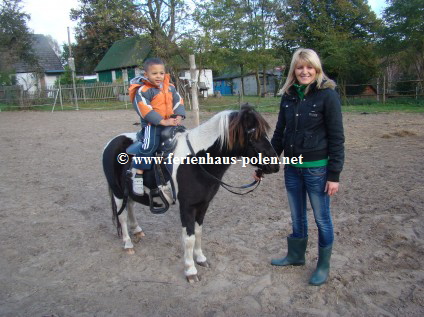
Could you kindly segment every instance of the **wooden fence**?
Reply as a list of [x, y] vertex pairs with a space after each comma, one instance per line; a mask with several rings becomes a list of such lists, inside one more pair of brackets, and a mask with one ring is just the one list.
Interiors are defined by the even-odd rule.
[[[42, 89], [31, 91], [25, 91], [19, 86], [0, 86], [0, 104], [5, 104], [11, 107], [15, 107], [23, 109], [39, 106], [63, 106], [63, 104], [71, 104], [118, 100], [127, 103], [129, 102], [128, 90], [129, 82], [123, 82], [107, 83], [100, 82], [96, 83], [87, 83], [75, 85], [75, 93], [72, 85], [67, 85], [49, 86]], [[388, 99], [407, 98], [418, 100], [424, 100], [423, 82], [419, 80], [399, 81], [389, 81], [382, 77], [369, 84], [353, 85], [345, 85], [345, 91], [340, 91], [342, 97], [346, 98], [345, 103], [351, 103], [347, 99], [356, 100], [360, 103], [363, 98], [376, 100], [385, 103]], [[182, 80], [177, 82], [177, 89], [186, 101], [186, 108], [190, 109], [191, 105], [187, 87]]]
[[[76, 96], [77, 100], [81, 102], [109, 100], [115, 100], [119, 99], [123, 100], [128, 93], [128, 82], [114, 83], [108, 83], [98, 82], [100, 83], [76, 84], [75, 86]], [[64, 102], [71, 102], [75, 99], [73, 85], [61, 85], [55, 89], [57, 89], [59, 94], [59, 98]]]

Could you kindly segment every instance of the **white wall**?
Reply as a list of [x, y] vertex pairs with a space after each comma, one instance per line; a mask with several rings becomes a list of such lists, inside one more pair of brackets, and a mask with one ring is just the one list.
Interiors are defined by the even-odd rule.
[[[255, 75], [244, 76], [244, 90], [246, 95], [257, 95], [257, 86], [256, 79]], [[241, 78], [235, 78], [232, 80], [233, 84], [233, 93], [237, 95], [238, 95], [241, 90]], [[274, 93], [275, 82], [274, 81], [274, 76], [269, 76], [268, 74], [268, 78], [267, 93]], [[262, 93], [263, 91], [263, 84], [262, 86]], [[262, 78], [259, 79], [262, 81]]]
[[135, 75], [136, 77], [139, 76], [143, 75], [144, 71], [138, 67], [136, 67], [135, 70]]
[[[17, 73], [16, 76], [17, 84], [23, 86], [24, 90], [32, 93], [36, 91], [37, 89], [41, 88], [41, 82], [43, 81], [38, 80], [34, 73]], [[50, 75], [44, 74], [44, 78], [45, 86], [49, 87], [54, 85], [59, 76], [57, 75]]]
[[47, 87], [53, 86], [58, 78], [60, 76], [54, 75], [45, 75], [45, 83]]
[[22, 86], [25, 91], [33, 92], [37, 90], [37, 84], [36, 76], [32, 73], [17, 73], [16, 76], [16, 80], [18, 85]]
[[[199, 81], [205, 83], [206, 87], [208, 87], [208, 92], [207, 90], [208, 95], [213, 95], [213, 79], [212, 70], [210, 69], [203, 69], [205, 70], [201, 70], [200, 77]], [[185, 70], [180, 72], [180, 77], [178, 78], [191, 80], [191, 75], [190, 70]], [[199, 74], [199, 70], [196, 70], [196, 78], [197, 80]]]
[[124, 82], [128, 82], [128, 72], [126, 68], [122, 70], [122, 77]]

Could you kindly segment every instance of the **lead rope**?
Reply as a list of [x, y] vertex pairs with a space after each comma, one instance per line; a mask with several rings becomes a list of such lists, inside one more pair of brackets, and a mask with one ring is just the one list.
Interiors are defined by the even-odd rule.
[[[260, 182], [261, 181], [253, 181], [252, 183], [240, 186], [234, 186], [226, 183], [221, 180], [210, 173], [200, 164], [198, 164], [199, 166], [202, 170], [204, 172], [210, 177], [219, 182], [220, 186], [227, 190], [228, 191], [234, 194], [240, 195], [244, 195], [249, 193], [253, 191], [259, 186]], [[244, 193], [239, 193], [234, 191], [228, 188], [245, 189], [249, 188], [255, 185], [256, 183], [256, 186], [252, 189]], [[188, 137], [188, 134], [186, 134], [186, 141], [190, 151], [193, 156], [195, 156], [195, 153], [191, 144]], [[258, 168], [257, 173], [257, 174], [262, 175], [262, 170]]]

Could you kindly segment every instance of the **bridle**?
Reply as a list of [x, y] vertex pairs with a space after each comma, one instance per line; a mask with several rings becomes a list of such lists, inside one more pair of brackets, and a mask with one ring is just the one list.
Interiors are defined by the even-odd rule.
[[[204, 168], [202, 164], [198, 164], [201, 170], [207, 175], [219, 183], [221, 187], [234, 194], [241, 195], [245, 195], [255, 190], [259, 185], [261, 181], [256, 180], [249, 184], [244, 185], [240, 186], [234, 186], [226, 183], [221, 180], [213, 175]], [[253, 128], [246, 131], [248, 138], [248, 144], [250, 144], [256, 152], [258, 154], [259, 154], [251, 139], [253, 134], [256, 130], [256, 128]], [[186, 141], [192, 156], [196, 156], [195, 152], [189, 140], [188, 134], [186, 134]], [[238, 189], [246, 189], [254, 187], [246, 192], [242, 193], [234, 191], [229, 188]], [[256, 173], [260, 178], [264, 172], [259, 168]]]

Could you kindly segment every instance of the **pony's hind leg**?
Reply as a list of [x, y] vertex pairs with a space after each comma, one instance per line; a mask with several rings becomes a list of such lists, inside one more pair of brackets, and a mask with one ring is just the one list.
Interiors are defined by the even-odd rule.
[[127, 205], [129, 223], [130, 231], [133, 235], [133, 242], [138, 243], [145, 235], [142, 229], [139, 225], [136, 218], [134, 210], [135, 202], [131, 199], [129, 199]]
[[[124, 249], [126, 253], [131, 255], [135, 253], [133, 244], [129, 235], [127, 221], [127, 209], [126, 207], [118, 217], [122, 230], [122, 237], [124, 244]], [[114, 196], [114, 199], [118, 210], [121, 208], [123, 201], [122, 199], [119, 199]]]
[[202, 225], [199, 225], [196, 221], [195, 226], [195, 237], [194, 252], [194, 256], [197, 264], [204, 267], [210, 267], [210, 265], [203, 253], [202, 250], [201, 245], [202, 229]]
[[210, 263], [207, 260], [207, 259], [203, 253], [201, 244], [202, 236], [202, 226], [203, 222], [209, 203], [204, 203], [203, 205], [198, 208], [195, 219], [195, 226], [194, 228], [195, 238], [194, 255], [196, 263], [201, 266], [206, 267], [210, 267]]

